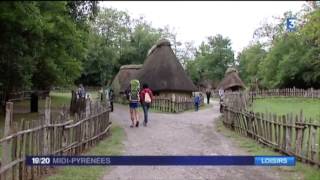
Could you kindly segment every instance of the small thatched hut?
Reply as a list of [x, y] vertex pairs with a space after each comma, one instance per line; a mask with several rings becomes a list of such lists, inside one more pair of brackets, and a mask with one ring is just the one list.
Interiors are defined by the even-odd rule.
[[192, 92], [197, 90], [196, 86], [195, 86], [191, 80], [187, 75], [182, 66], [179, 62], [172, 49], [169, 41], [164, 39], [165, 40], [161, 40], [151, 48], [148, 54], [144, 64], [142, 68], [138, 74], [138, 78], [142, 84], [146, 82], [153, 91], [154, 91], [155, 95], [167, 96], [169, 97], [175, 94], [175, 95], [188, 97], [192, 96]]
[[126, 89], [129, 85], [131, 80], [136, 78], [138, 71], [141, 69], [142, 65], [125, 65], [121, 66], [119, 71], [113, 80], [111, 86], [114, 91], [114, 93], [116, 97], [124, 93]]
[[221, 88], [226, 91], [236, 91], [241, 90], [245, 88], [245, 84], [243, 82], [240, 78], [238, 74], [238, 71], [234, 68], [228, 68], [225, 74], [225, 76], [221, 82], [219, 83], [218, 88], [218, 89], [222, 89]]

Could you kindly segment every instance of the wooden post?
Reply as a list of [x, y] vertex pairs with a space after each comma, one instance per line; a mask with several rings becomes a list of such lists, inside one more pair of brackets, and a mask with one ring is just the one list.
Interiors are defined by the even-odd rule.
[[91, 112], [90, 111], [90, 101], [91, 101], [89, 98], [85, 100], [85, 116], [86, 118], [90, 116]]
[[286, 141], [286, 133], [287, 135], [286, 131], [287, 127], [286, 129], [287, 122], [286, 117], [284, 114], [282, 117], [282, 131], [283, 129], [282, 133], [283, 131], [282, 136], [282, 150], [286, 150], [286, 144], [287, 146]]
[[[5, 123], [4, 132], [4, 136], [2, 137], [6, 137], [8, 136], [12, 133], [12, 129], [13, 111], [13, 103], [11, 102], [7, 102], [6, 105]], [[4, 141], [2, 144], [2, 151], [1, 166], [3, 167], [9, 163], [10, 162], [9, 155], [11, 153], [10, 148], [10, 142], [8, 141]], [[5, 172], [1, 179], [6, 179], [6, 174]]]
[[[310, 127], [311, 131], [310, 149], [310, 153], [311, 157], [310, 155], [311, 160], [317, 161], [316, 160], [316, 155], [317, 151], [316, 146], [316, 134], [317, 130], [316, 127], [311, 125]], [[309, 122], [312, 123], [312, 121]]]
[[[44, 125], [47, 126], [50, 124], [51, 108], [51, 99], [50, 97], [46, 97], [45, 108], [45, 116], [44, 121], [45, 121]], [[51, 153], [50, 150], [50, 146], [49, 148], [50, 144], [50, 131], [48, 126], [46, 129], [45, 127], [44, 136], [44, 154], [47, 155]]]
[[287, 118], [287, 123], [286, 130], [287, 128], [286, 133], [286, 149], [284, 149], [288, 152], [292, 151], [291, 150], [291, 138], [292, 122], [292, 114], [289, 115], [288, 113]]

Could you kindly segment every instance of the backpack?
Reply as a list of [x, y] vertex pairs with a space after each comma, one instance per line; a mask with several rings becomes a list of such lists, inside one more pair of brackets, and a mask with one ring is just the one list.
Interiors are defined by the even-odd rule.
[[140, 83], [138, 80], [135, 79], [133, 80], [130, 81], [130, 86], [129, 101], [133, 102], [131, 101], [137, 101], [137, 102], [139, 101], [139, 97]]
[[151, 103], [151, 98], [148, 92], [145, 93], [144, 101], [147, 103]]

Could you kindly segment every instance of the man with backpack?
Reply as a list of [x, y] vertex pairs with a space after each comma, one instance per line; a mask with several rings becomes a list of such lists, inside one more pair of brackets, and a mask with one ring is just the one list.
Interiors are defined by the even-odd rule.
[[133, 128], [134, 126], [139, 127], [138, 111], [137, 110], [139, 104], [140, 98], [139, 94], [140, 92], [140, 82], [137, 80], [131, 80], [130, 82], [130, 86], [128, 91], [126, 92], [128, 93], [127, 95], [129, 102], [130, 111], [130, 115], [132, 123], [133, 124], [129, 127]]
[[142, 106], [144, 114], [144, 121], [143, 125], [146, 126], [147, 126], [148, 120], [148, 111], [153, 98], [153, 94], [151, 90], [148, 86], [147, 84], [143, 84], [143, 88], [141, 92], [140, 93], [140, 102]]

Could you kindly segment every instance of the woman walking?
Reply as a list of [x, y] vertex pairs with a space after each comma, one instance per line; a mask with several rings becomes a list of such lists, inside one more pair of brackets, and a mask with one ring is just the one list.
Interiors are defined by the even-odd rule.
[[153, 94], [151, 90], [148, 86], [147, 84], [143, 84], [143, 88], [141, 92], [140, 93], [140, 101], [143, 109], [144, 115], [144, 121], [143, 125], [146, 126], [147, 126], [148, 120], [148, 111], [153, 98]]

